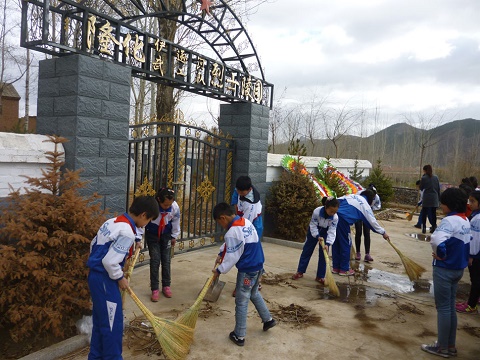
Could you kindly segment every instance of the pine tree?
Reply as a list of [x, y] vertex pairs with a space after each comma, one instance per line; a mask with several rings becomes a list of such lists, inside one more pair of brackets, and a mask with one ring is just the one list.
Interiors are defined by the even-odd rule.
[[366, 188], [370, 184], [374, 184], [377, 190], [377, 192], [382, 202], [383, 203], [387, 203], [393, 199], [394, 193], [392, 182], [391, 178], [384, 174], [381, 165], [381, 160], [378, 158], [376, 166], [372, 170], [370, 174], [363, 183]]
[[307, 152], [305, 144], [301, 144], [299, 139], [292, 139], [289, 144], [288, 150], [288, 154], [294, 156], [299, 156], [297, 157], [303, 156], [307, 156]]
[[349, 175], [349, 178], [356, 182], [360, 183], [363, 176], [362, 175], [365, 169], [359, 170], [358, 165], [359, 161], [358, 160], [358, 155], [356, 155], [354, 163], [354, 166], [353, 171], [348, 171]]
[[47, 334], [62, 337], [71, 336], [74, 332], [76, 320], [91, 310], [90, 295], [88, 287], [86, 262], [89, 252], [89, 246], [99, 227], [105, 220], [105, 214], [100, 208], [97, 195], [82, 197], [78, 192], [86, 184], [79, 180], [79, 171], [62, 170], [64, 163], [62, 159], [63, 153], [59, 151], [59, 145], [68, 140], [52, 135], [48, 141], [55, 143], [55, 150], [45, 153], [50, 162], [39, 178], [26, 177], [29, 186], [22, 195], [20, 190], [12, 190], [7, 199], [7, 205], [0, 217], [0, 280], [2, 287], [0, 294], [0, 325], [8, 329], [12, 340], [16, 342], [28, 338], [33, 338]]

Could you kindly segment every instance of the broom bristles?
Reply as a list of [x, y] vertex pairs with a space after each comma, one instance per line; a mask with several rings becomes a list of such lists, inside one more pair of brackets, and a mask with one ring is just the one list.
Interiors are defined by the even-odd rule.
[[330, 293], [331, 293], [335, 296], [339, 296], [340, 294], [339, 289], [331, 272], [330, 265], [330, 260], [327, 252], [323, 245], [323, 241], [320, 240], [319, 243], [321, 247], [323, 250], [324, 255], [326, 264], [326, 272], [325, 281], [329, 288]]
[[406, 272], [410, 280], [411, 281], [418, 280], [421, 276], [426, 270], [424, 267], [418, 264], [406, 256], [389, 240], [388, 241], [391, 246], [392, 246], [399, 256], [404, 266]]
[[157, 317], [149, 310], [146, 307], [130, 288], [128, 286], [127, 290], [134, 301], [151, 324], [153, 329], [165, 355], [166, 355], [168, 359], [175, 360], [181, 360], [185, 359], [189, 352], [190, 346], [193, 341], [193, 329], [189, 327], [173, 321]]
[[198, 317], [201, 304], [207, 292], [213, 281], [213, 274], [207, 281], [204, 286], [202, 290], [196, 300], [194, 304], [176, 319], [176, 322], [180, 323], [193, 329], [195, 328]]

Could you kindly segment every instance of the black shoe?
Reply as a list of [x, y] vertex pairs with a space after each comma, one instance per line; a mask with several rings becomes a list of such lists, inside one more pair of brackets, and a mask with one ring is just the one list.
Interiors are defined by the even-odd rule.
[[272, 319], [268, 321], [263, 324], [263, 331], [266, 331], [275, 326], [276, 326], [277, 323], [275, 319], [272, 318]]
[[430, 228], [429, 232], [432, 233], [434, 232], [437, 227], [436, 225], [432, 225]]
[[417, 224], [413, 226], [416, 228], [421, 229], [421, 225]]
[[422, 234], [425, 234], [426, 232], [426, 227], [424, 224], [422, 227]]
[[229, 335], [230, 340], [236, 344], [236, 345], [240, 346], [244, 346], [245, 340], [246, 339], [239, 339], [233, 330]]

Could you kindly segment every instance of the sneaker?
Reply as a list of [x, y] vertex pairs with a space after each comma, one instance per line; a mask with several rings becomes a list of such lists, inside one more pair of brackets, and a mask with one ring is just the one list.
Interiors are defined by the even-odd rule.
[[162, 293], [163, 293], [165, 297], [170, 298], [172, 297], [172, 293], [170, 287], [168, 286], [166, 286], [162, 288]]
[[234, 289], [232, 293], [232, 297], [236, 297], [236, 289]]
[[263, 285], [259, 284], [258, 289], [258, 291], [261, 291], [262, 290], [262, 286]]
[[416, 227], [414, 228], [421, 229], [422, 225], [421, 227], [421, 224], [417, 224], [413, 226]]
[[263, 327], [263, 331], [266, 331], [270, 329], [271, 328], [272, 328], [277, 325], [277, 324], [276, 320], [272, 318], [272, 319], [266, 322], [264, 322]]
[[361, 259], [361, 253], [359, 252], [357, 252], [355, 258], [356, 261], [360, 261]]
[[435, 233], [434, 232], [437, 227], [436, 225], [432, 225], [430, 228], [429, 232], [431, 233]]
[[338, 275], [339, 274], [341, 276], [351, 276], [355, 274], [355, 271], [351, 269], [350, 270], [344, 271], [339, 271]]
[[322, 278], [316, 277], [315, 281], [316, 281], [323, 285], [325, 284], [325, 278]]
[[245, 339], [241, 339], [236, 335], [234, 331], [232, 331], [229, 335], [229, 339], [237, 345], [240, 346], [244, 346], [245, 342]]
[[457, 354], [457, 350], [454, 346], [453, 348], [448, 348], [448, 354], [452, 357], [456, 357], [458, 353]]
[[364, 258], [364, 262], [372, 262], [373, 260], [373, 258], [369, 255], [371, 254], [366, 254]]
[[331, 272], [334, 274], [339, 274], [340, 270], [335, 268], [332, 268]]
[[159, 300], [159, 290], [157, 289], [158, 290], [154, 290], [152, 291], [151, 300], [153, 302], [158, 302]]
[[295, 280], [299, 279], [303, 277], [303, 273], [299, 272], [298, 272], [296, 273], [292, 276], [293, 281], [294, 280]]
[[430, 345], [426, 344], [422, 344], [421, 347], [422, 350], [432, 354], [446, 358], [448, 358], [450, 357], [449, 353], [447, 349], [441, 349], [437, 344], [437, 342], [434, 342], [434, 343]]
[[478, 311], [477, 306], [473, 307], [474, 308], [470, 307], [467, 303], [463, 303], [461, 304], [456, 304], [455, 307], [457, 312], [462, 313], [474, 314], [478, 313]]

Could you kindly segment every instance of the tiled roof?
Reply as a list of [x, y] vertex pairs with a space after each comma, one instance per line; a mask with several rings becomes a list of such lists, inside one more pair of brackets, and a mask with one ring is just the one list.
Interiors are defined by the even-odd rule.
[[14, 98], [18, 99], [22, 98], [20, 96], [13, 85], [12, 84], [4, 83], [0, 83], [0, 87], [3, 87], [2, 97]]

